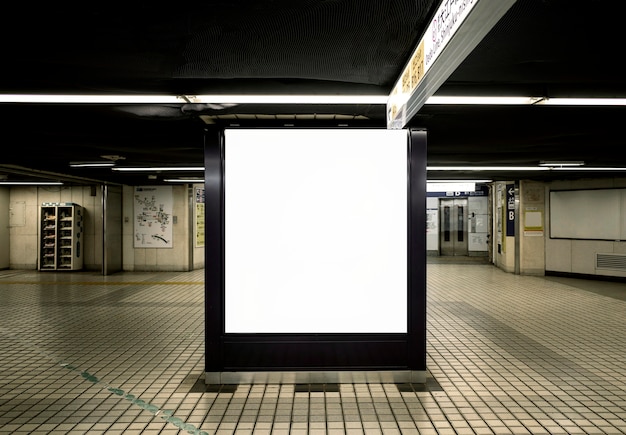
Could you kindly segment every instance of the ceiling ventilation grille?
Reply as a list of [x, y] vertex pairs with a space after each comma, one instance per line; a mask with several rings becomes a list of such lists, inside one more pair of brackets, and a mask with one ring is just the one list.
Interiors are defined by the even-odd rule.
[[596, 253], [596, 269], [605, 269], [622, 270], [626, 271], [626, 254], [600, 253]]

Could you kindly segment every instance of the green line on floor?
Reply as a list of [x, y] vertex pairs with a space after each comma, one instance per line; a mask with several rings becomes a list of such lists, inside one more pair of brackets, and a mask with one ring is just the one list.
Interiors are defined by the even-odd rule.
[[197, 429], [194, 425], [185, 423], [183, 420], [173, 415], [174, 411], [161, 409], [157, 406], [146, 402], [131, 394], [125, 392], [119, 388], [115, 388], [108, 384], [103, 382], [94, 375], [80, 369], [68, 363], [58, 362], [60, 366], [72, 371], [77, 371], [84, 379], [93, 383], [94, 384], [103, 384], [103, 388], [113, 394], [120, 396], [143, 409], [148, 411], [154, 415], [155, 417], [161, 414], [160, 418], [167, 422], [168, 422], [190, 434], [201, 435], [209, 435], [207, 432]]
[[96, 286], [110, 286], [133, 285], [204, 285], [204, 282], [184, 281], [173, 281], [171, 282], [167, 281], [163, 282], [153, 281], [131, 281], [113, 282], [79, 281], [75, 282], [69, 281], [0, 281], [0, 285], [66, 285], [89, 286], [91, 285]]
[[50, 354], [42, 349], [29, 343], [17, 334], [0, 326], [0, 333], [13, 339], [23, 346], [30, 349], [49, 360], [56, 361], [56, 364], [68, 370], [78, 372], [82, 378], [94, 384], [101, 384], [102, 389], [121, 397], [129, 401], [133, 404], [152, 413], [155, 417], [160, 414], [161, 419], [192, 435], [209, 435], [206, 431], [202, 431], [191, 424], [187, 424], [181, 419], [173, 415], [175, 411], [162, 409], [157, 406], [146, 402], [133, 395], [102, 381], [94, 375], [69, 363], [59, 361]]

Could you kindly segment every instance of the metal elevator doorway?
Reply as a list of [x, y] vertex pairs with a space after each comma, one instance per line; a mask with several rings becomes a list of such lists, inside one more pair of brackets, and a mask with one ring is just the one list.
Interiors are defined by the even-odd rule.
[[468, 200], [456, 198], [454, 199], [440, 199], [439, 204], [440, 227], [439, 238], [440, 256], [468, 256]]

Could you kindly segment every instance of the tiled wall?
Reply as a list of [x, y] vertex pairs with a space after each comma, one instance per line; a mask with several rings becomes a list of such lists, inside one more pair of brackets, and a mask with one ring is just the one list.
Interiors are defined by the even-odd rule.
[[[9, 260], [8, 268], [26, 270], [38, 269], [38, 246], [39, 206], [45, 202], [72, 202], [83, 206], [85, 211], [84, 230], [84, 270], [102, 271], [102, 193], [100, 188], [93, 188], [89, 186], [62, 187], [49, 187], [21, 186], [8, 189], [8, 198], [9, 208], [14, 206], [20, 209], [20, 218], [11, 220], [8, 231], [8, 242], [4, 248]], [[197, 268], [204, 267], [203, 248], [191, 250], [189, 245], [195, 242], [190, 235], [192, 231], [189, 214], [189, 199], [187, 186], [173, 186], [173, 213], [176, 217], [176, 222], [173, 226], [173, 247], [166, 249], [134, 249], [133, 244], [133, 187], [123, 187], [123, 268], [128, 271], [181, 271], [190, 270], [190, 256], [195, 257], [191, 267]]]
[[96, 230], [98, 219], [101, 215], [101, 201], [98, 190], [94, 193], [90, 187], [45, 187], [26, 186], [22, 187], [11, 187], [9, 195], [11, 207], [23, 208], [24, 219], [15, 219], [11, 222], [9, 230], [9, 260], [11, 269], [38, 269], [38, 248], [39, 206], [45, 202], [72, 202], [85, 207], [84, 233], [85, 243], [85, 252], [84, 265], [85, 269], [99, 269], [101, 262], [101, 253], [93, 249], [94, 241], [101, 233]]

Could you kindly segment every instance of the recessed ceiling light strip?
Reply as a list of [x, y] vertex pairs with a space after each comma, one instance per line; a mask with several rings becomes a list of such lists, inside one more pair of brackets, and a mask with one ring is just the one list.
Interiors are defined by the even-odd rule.
[[165, 182], [180, 183], [204, 183], [205, 181], [204, 179], [192, 178], [167, 178], [162, 180]]
[[27, 185], [40, 186], [49, 185], [63, 185], [63, 183], [58, 181], [0, 181], [0, 185]]
[[115, 171], [138, 172], [157, 172], [178, 171], [182, 172], [195, 171], [203, 171], [206, 169], [203, 167], [113, 167], [112, 170]]
[[428, 105], [551, 105], [590, 106], [615, 106], [626, 105], [626, 98], [555, 98], [539, 97], [517, 96], [435, 96], [430, 97], [425, 104]]
[[528, 166], [428, 166], [426, 171], [543, 171], [550, 170], [550, 167]]
[[588, 171], [592, 172], [607, 171], [612, 171], [617, 172], [626, 171], [626, 167], [599, 167], [577, 166], [560, 166], [556, 167], [548, 166], [428, 166], [427, 171], [498, 171], [508, 172], [523, 171]]
[[[291, 104], [298, 105], [321, 104], [365, 104], [386, 105], [388, 96], [383, 95], [270, 95], [216, 94], [200, 95], [81, 95], [55, 94], [0, 94], [0, 103], [42, 103], [65, 104], [212, 104]], [[553, 98], [529, 96], [441, 96], [433, 95], [424, 103], [428, 105], [560, 105], [583, 106], [617, 106], [626, 105], [626, 98]]]
[[368, 105], [372, 104], [385, 105], [387, 101], [387, 95], [270, 95], [239, 95], [235, 94], [195, 95], [182, 95], [178, 96], [166, 95], [68, 95], [36, 94], [0, 94], [0, 103], [44, 103], [67, 104], [193, 104], [285, 104], [305, 105], [316, 104], [322, 105], [333, 104], [363, 104]]

